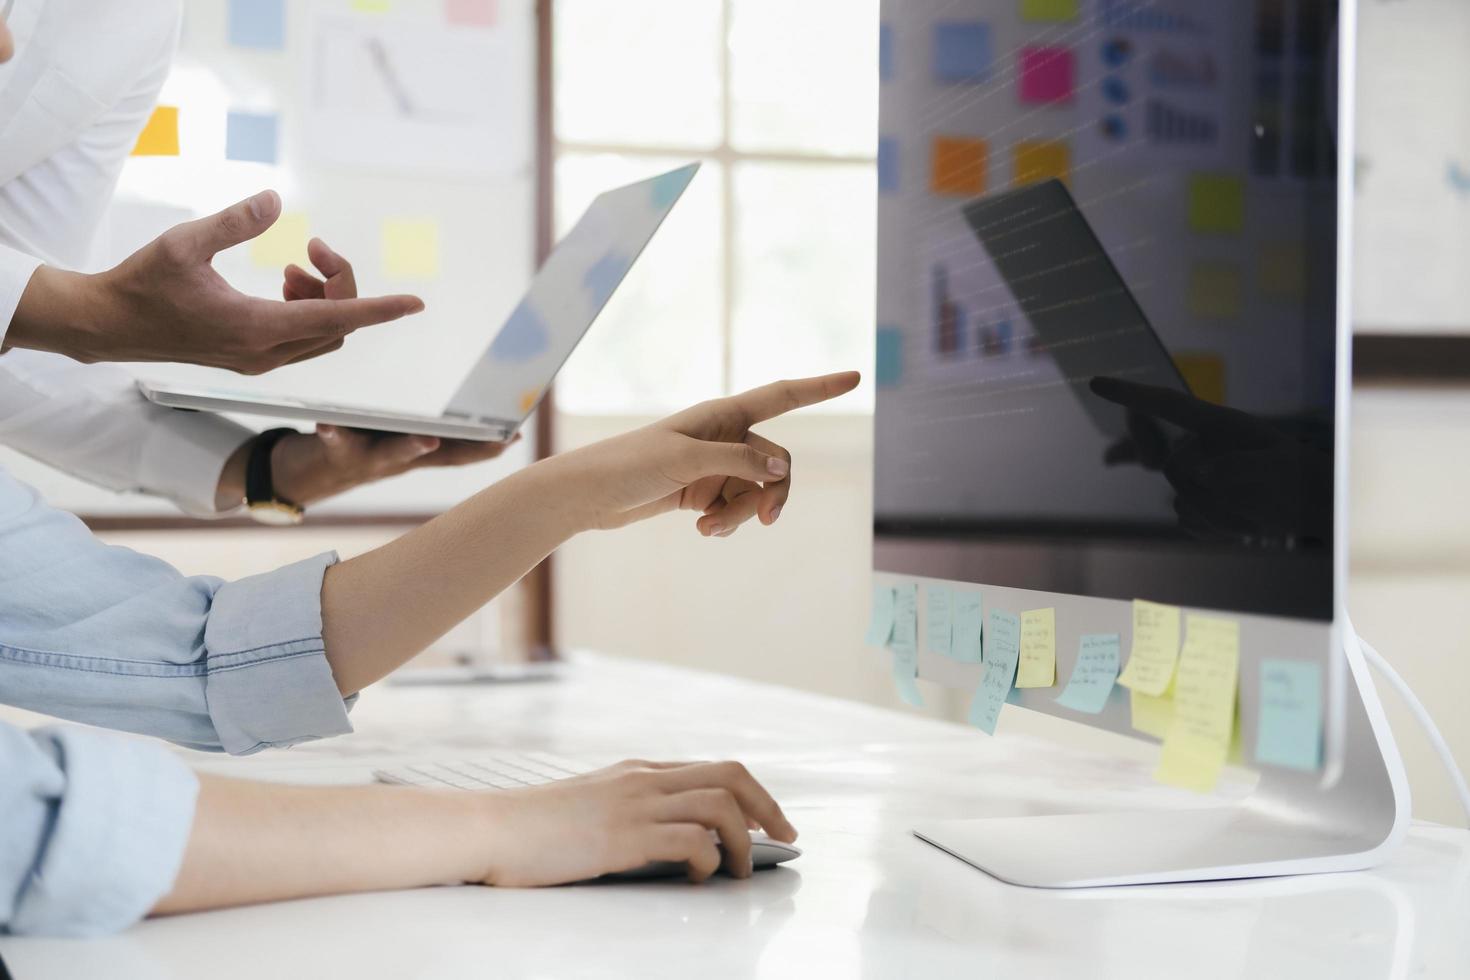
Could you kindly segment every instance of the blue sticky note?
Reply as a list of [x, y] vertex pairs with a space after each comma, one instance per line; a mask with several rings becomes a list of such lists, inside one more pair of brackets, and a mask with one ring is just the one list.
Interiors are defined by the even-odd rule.
[[924, 703], [921, 692], [917, 688], [916, 664], [904, 655], [896, 646], [893, 651], [893, 676], [896, 690], [903, 701], [913, 707], [923, 707]]
[[878, 189], [880, 193], [896, 193], [900, 188], [901, 181], [899, 141], [890, 137], [883, 137], [879, 139], [877, 153], [877, 167]]
[[877, 345], [876, 384], [880, 387], [894, 387], [900, 382], [903, 371], [903, 347], [901, 330], [896, 327], [879, 327], [877, 333]]
[[1099, 714], [1106, 705], [1120, 671], [1120, 636], [1116, 634], [1091, 634], [1080, 637], [1077, 660], [1067, 685], [1055, 702], [1082, 713]]
[[530, 305], [528, 300], [522, 300], [493, 342], [489, 351], [490, 358], [505, 362], [524, 362], [535, 358], [548, 349], [550, 336], [546, 323]]
[[595, 310], [601, 310], [611, 298], [631, 267], [632, 261], [625, 255], [615, 252], [611, 252], [605, 255], [590, 267], [583, 277], [583, 286], [587, 293], [590, 306]]
[[1322, 723], [1322, 670], [1319, 664], [1292, 660], [1264, 659], [1259, 666], [1259, 716], [1255, 757], [1256, 761], [1305, 771], [1317, 771], [1321, 766]]
[[228, 38], [230, 44], [241, 47], [274, 50], [283, 49], [285, 42], [285, 0], [230, 0], [228, 14]]
[[893, 633], [895, 599], [893, 587], [882, 584], [874, 584], [871, 617], [869, 628], [864, 642], [872, 646], [887, 646]]
[[892, 24], [880, 24], [879, 45], [879, 67], [880, 81], [887, 82], [893, 79], [895, 66], [894, 37]]
[[948, 586], [930, 584], [925, 587], [926, 601], [926, 638], [927, 648], [932, 652], [948, 657], [951, 652], [952, 628], [952, 593]]
[[935, 80], [946, 83], [974, 83], [988, 81], [994, 60], [992, 34], [988, 24], [979, 22], [941, 22], [934, 27], [933, 68]]
[[989, 615], [985, 630], [986, 637], [984, 658], [985, 668], [968, 713], [969, 722], [989, 734], [994, 734], [1001, 709], [1011, 693], [1019, 659], [1020, 620], [1016, 615], [993, 610]]
[[982, 595], [977, 591], [960, 591], [953, 594], [953, 635], [950, 654], [952, 658], [961, 662], [978, 664], [982, 662], [982, 634], [983, 628]]
[[227, 114], [226, 158], [230, 160], [275, 164], [278, 160], [278, 138], [279, 120], [277, 115], [231, 111]]
[[894, 624], [892, 636], [893, 663], [892, 670], [895, 683], [901, 697], [908, 703], [915, 706], [922, 706], [923, 702], [915, 683], [918, 666], [917, 637], [917, 584], [910, 583], [894, 589]]

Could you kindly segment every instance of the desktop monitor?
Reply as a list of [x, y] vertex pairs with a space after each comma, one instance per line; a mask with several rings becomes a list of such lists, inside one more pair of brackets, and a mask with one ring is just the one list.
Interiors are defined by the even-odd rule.
[[[986, 609], [1056, 608], [1057, 683], [1065, 685], [1082, 633], [1120, 633], [1127, 658], [1131, 600], [1146, 599], [1240, 622], [1239, 719], [1244, 764], [1255, 767], [1259, 664], [1268, 657], [1320, 665], [1325, 716], [1321, 761], [1309, 771], [1269, 768], [1269, 783], [1295, 799], [1328, 798], [1374, 726], [1365, 724], [1343, 649], [1345, 414], [1347, 387], [1351, 114], [1338, 91], [1352, 64], [1352, 0], [886, 0], [881, 31], [874, 559], [876, 578], [978, 589]], [[1057, 688], [1013, 691], [1012, 703], [1137, 737], [1122, 688], [1095, 717], [1057, 706]], [[973, 690], [980, 668], [920, 649], [920, 677]]]

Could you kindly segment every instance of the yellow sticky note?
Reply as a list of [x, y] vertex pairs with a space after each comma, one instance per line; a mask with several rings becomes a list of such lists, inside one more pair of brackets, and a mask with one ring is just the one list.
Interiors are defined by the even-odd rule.
[[392, 219], [384, 222], [382, 229], [382, 260], [385, 274], [396, 279], [431, 279], [439, 276], [439, 228], [435, 221], [427, 219]]
[[1194, 615], [1187, 617], [1185, 642], [1180, 655], [1175, 685], [1174, 716], [1164, 743], [1155, 777], [1164, 783], [1200, 792], [1213, 791], [1227, 758], [1233, 740], [1239, 659], [1239, 626], [1235, 621]]
[[1245, 186], [1243, 180], [1235, 176], [1215, 174], [1197, 174], [1191, 178], [1189, 186], [1189, 225], [1196, 232], [1238, 234], [1243, 230], [1245, 221]]
[[1230, 262], [1198, 262], [1191, 266], [1188, 291], [1188, 306], [1190, 314], [1196, 317], [1218, 319], [1239, 317], [1242, 311], [1242, 277], [1239, 267]]
[[1172, 679], [1163, 694], [1157, 697], [1144, 694], [1136, 690], [1130, 692], [1132, 726], [1135, 730], [1155, 737], [1161, 740], [1165, 738], [1172, 723], [1174, 710], [1174, 683]]
[[1076, 19], [1079, 14], [1080, 0], [1021, 0], [1021, 15], [1024, 20], [1046, 22], [1064, 22]]
[[1055, 686], [1055, 614], [1052, 608], [1024, 611], [1021, 618], [1021, 632], [1019, 661], [1015, 688], [1042, 688]]
[[1013, 183], [1019, 187], [1052, 179], [1069, 181], [1071, 160], [1069, 145], [1064, 141], [1022, 141], [1017, 143], [1013, 152]]
[[178, 156], [180, 152], [179, 129], [179, 108], [171, 106], [158, 106], [154, 110], [138, 139], [132, 151], [132, 156]]
[[1224, 405], [1227, 397], [1226, 366], [1223, 357], [1217, 354], [1204, 352], [1178, 352], [1172, 358], [1194, 397], [1207, 402]]
[[365, 13], [385, 13], [389, 11], [392, 5], [391, 0], [352, 0], [351, 6], [353, 10]]
[[308, 269], [307, 246], [310, 235], [309, 218], [303, 213], [288, 212], [282, 214], [271, 228], [250, 243], [250, 255], [252, 263], [262, 268], [281, 269], [293, 263]]
[[1173, 677], [1179, 653], [1180, 609], [1135, 599], [1132, 612], [1133, 633], [1132, 646], [1128, 662], [1118, 679], [1119, 683], [1137, 692], [1156, 697], [1162, 696], [1168, 688]]
[[1290, 300], [1298, 300], [1304, 295], [1306, 278], [1304, 252], [1299, 244], [1275, 244], [1263, 246], [1258, 254], [1258, 280], [1261, 293], [1268, 297]]

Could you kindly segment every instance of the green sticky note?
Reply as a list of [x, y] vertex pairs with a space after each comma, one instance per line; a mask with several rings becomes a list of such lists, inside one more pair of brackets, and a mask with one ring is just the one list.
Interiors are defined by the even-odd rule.
[[1239, 177], [1217, 174], [1196, 174], [1189, 181], [1189, 225], [1195, 232], [1237, 234], [1244, 229], [1246, 205], [1244, 181]]
[[1027, 21], [1060, 23], [1076, 19], [1079, 14], [1081, 0], [1020, 0], [1020, 10], [1022, 18]]
[[1065, 689], [1055, 702], [1082, 713], [1099, 714], [1105, 706], [1119, 674], [1121, 639], [1118, 634], [1091, 634], [1080, 637], [1077, 661]]
[[926, 644], [929, 651], [945, 656], [950, 656], [952, 637], [952, 592], [947, 586], [930, 584], [925, 586], [926, 602]]
[[982, 663], [982, 640], [983, 624], [982, 597], [979, 592], [961, 591], [955, 593], [953, 599], [951, 657], [962, 663]]
[[872, 613], [869, 628], [864, 642], [872, 646], [887, 646], [892, 635], [894, 626], [895, 596], [892, 586], [874, 583], [873, 588]]
[[924, 704], [916, 685], [918, 663], [917, 656], [917, 584], [907, 584], [895, 588], [894, 623], [892, 637], [892, 672], [896, 688], [905, 702], [916, 707]]
[[1010, 694], [1015, 678], [1020, 652], [1020, 619], [1017, 615], [993, 610], [989, 615], [985, 631], [985, 669], [968, 713], [969, 722], [989, 734], [994, 734], [1001, 709]]
[[1291, 660], [1263, 659], [1259, 666], [1259, 712], [1255, 756], [1256, 761], [1305, 771], [1315, 771], [1321, 768], [1322, 698], [1322, 670], [1319, 664]]

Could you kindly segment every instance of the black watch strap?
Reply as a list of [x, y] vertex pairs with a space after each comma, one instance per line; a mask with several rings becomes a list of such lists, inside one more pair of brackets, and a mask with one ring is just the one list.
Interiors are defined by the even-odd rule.
[[245, 501], [247, 505], [279, 503], [295, 506], [294, 502], [279, 498], [275, 491], [271, 460], [273, 447], [285, 436], [299, 434], [297, 430], [290, 428], [279, 428], [263, 432], [256, 437], [247, 460], [245, 475]]

